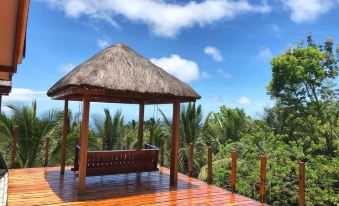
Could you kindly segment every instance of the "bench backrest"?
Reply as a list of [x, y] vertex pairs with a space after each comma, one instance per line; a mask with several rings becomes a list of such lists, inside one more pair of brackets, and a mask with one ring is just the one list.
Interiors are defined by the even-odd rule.
[[[89, 176], [111, 174], [117, 174], [128, 173], [149, 171], [153, 171], [157, 170], [157, 165], [159, 149], [144, 149], [142, 150], [125, 150], [103, 151], [87, 151], [87, 168], [86, 175]], [[74, 170], [78, 170], [78, 160], [74, 166]]]

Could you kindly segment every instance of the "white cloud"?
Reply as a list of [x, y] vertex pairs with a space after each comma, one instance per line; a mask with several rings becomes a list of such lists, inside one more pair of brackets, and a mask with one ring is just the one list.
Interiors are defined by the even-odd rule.
[[273, 56], [274, 55], [272, 51], [268, 48], [264, 48], [260, 49], [260, 50], [258, 54], [258, 57], [265, 60], [270, 60]]
[[195, 26], [203, 26], [214, 23], [221, 20], [229, 20], [240, 14], [251, 13], [265, 13], [270, 12], [271, 8], [266, 3], [258, 4], [249, 3], [248, 0], [235, 1], [231, 0], [216, 0], [190, 1], [187, 3], [167, 2], [164, 0], [108, 0], [104, 1], [92, 0], [39, 0], [46, 3], [49, 7], [63, 11], [67, 16], [75, 18], [82, 16], [87, 16], [91, 19], [96, 19], [103, 20], [117, 27], [118, 25], [115, 19], [118, 16], [122, 16], [131, 21], [148, 25], [152, 32], [159, 36], [172, 37], [179, 33], [182, 29], [186, 29]]
[[252, 102], [248, 97], [242, 96], [237, 100], [237, 102], [238, 104], [243, 105], [248, 105], [252, 104]]
[[102, 49], [108, 47], [109, 46], [109, 42], [107, 40], [101, 39], [97, 39], [97, 46]]
[[216, 61], [223, 61], [223, 57], [221, 53], [216, 47], [208, 46], [207, 47], [206, 46], [204, 50], [205, 54], [211, 55], [210, 56]]
[[12, 88], [12, 89], [11, 93], [7, 96], [5, 96], [3, 97], [4, 101], [30, 101], [35, 100], [48, 99], [47, 95], [45, 94], [48, 92], [44, 91], [37, 91], [25, 88]]
[[225, 70], [221, 69], [217, 69], [216, 71], [225, 78], [227, 79], [232, 78], [232, 75], [226, 72]]
[[291, 12], [291, 16], [290, 17], [293, 21], [297, 23], [306, 22], [311, 22], [316, 20], [320, 15], [324, 14], [330, 10], [332, 8], [336, 6], [336, 3], [332, 0], [284, 0], [283, 2], [284, 6], [288, 8]]
[[169, 57], [163, 57], [158, 59], [154, 58], [150, 59], [154, 64], [162, 68], [166, 71], [172, 75], [185, 82], [189, 82], [193, 80], [199, 79], [200, 75], [198, 66], [196, 62], [182, 58], [179, 55], [173, 54]]
[[62, 65], [59, 67], [59, 71], [67, 73], [69, 72], [76, 67], [76, 65], [72, 63], [68, 63], [63, 65]]
[[204, 71], [202, 72], [201, 73], [201, 78], [204, 79], [210, 78], [212, 76], [210, 74]]

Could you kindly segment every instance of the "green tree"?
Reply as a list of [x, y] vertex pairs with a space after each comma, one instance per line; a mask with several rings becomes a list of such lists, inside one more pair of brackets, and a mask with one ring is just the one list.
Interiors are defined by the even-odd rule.
[[316, 116], [324, 127], [329, 127], [329, 130], [324, 130], [322, 135], [326, 141], [326, 150], [329, 155], [333, 155], [335, 148], [334, 142], [336, 122], [334, 120], [338, 112], [338, 95], [335, 91], [334, 79], [338, 76], [339, 67], [338, 66], [338, 49], [336, 56], [333, 47], [333, 41], [329, 39], [325, 41], [324, 45], [316, 45], [311, 36], [307, 37], [307, 45], [300, 44], [296, 47], [288, 50], [284, 53], [272, 59], [272, 79], [268, 86], [268, 92], [285, 110], [284, 114], [292, 113], [295, 118], [302, 117], [306, 118], [310, 115]]
[[120, 110], [116, 111], [116, 112], [113, 117], [111, 115], [109, 110], [104, 108], [105, 118], [102, 122], [99, 118], [95, 117], [91, 117], [93, 118], [96, 130], [96, 136], [97, 136], [102, 139], [103, 145], [103, 149], [111, 150], [119, 148], [118, 144], [121, 140], [123, 136], [124, 129], [123, 120], [123, 116]]
[[[188, 162], [189, 148], [190, 143], [194, 144], [195, 151], [194, 156], [193, 168], [195, 168], [192, 175], [197, 176], [201, 166], [205, 164], [207, 154], [206, 150], [208, 145], [210, 145], [210, 142], [203, 141], [207, 138], [203, 138], [203, 130], [207, 127], [208, 121], [210, 114], [207, 115], [206, 119], [203, 123], [202, 110], [201, 105], [196, 107], [195, 103], [189, 103], [183, 107], [180, 117], [179, 142], [179, 170], [184, 173], [188, 173], [187, 162]], [[170, 151], [170, 139], [172, 131], [172, 124], [161, 110], [160, 112], [163, 117], [165, 130], [167, 134], [166, 137], [169, 138], [166, 142], [167, 142], [167, 146], [168, 156]]]
[[135, 120], [131, 120], [126, 126], [125, 124], [125, 130], [123, 139], [121, 144], [122, 144], [124, 148], [128, 150], [132, 148], [131, 147], [135, 148], [137, 143], [137, 131], [138, 127], [137, 126], [137, 122]]
[[37, 116], [37, 105], [35, 100], [32, 104], [33, 105], [29, 106], [22, 104], [8, 104], [7, 106], [11, 111], [12, 115], [1, 114], [0, 121], [0, 138], [5, 142], [1, 145], [7, 154], [11, 154], [12, 142], [12, 133], [14, 126], [18, 126], [19, 130], [17, 142], [17, 167], [33, 167], [42, 165], [43, 151], [44, 143], [47, 138], [54, 139], [60, 139], [60, 132], [58, 129], [62, 123], [62, 113], [58, 110], [52, 109], [40, 117]]
[[221, 106], [220, 111], [214, 114], [214, 118], [213, 120], [216, 124], [220, 134], [221, 134], [218, 138], [221, 144], [225, 144], [237, 141], [240, 139], [240, 135], [245, 129], [247, 117], [243, 109], [231, 109], [224, 107], [226, 106]]

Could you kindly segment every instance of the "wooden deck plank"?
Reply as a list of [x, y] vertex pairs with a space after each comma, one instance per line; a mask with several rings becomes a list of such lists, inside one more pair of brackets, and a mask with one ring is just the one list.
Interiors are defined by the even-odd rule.
[[169, 185], [170, 178], [169, 169], [161, 167], [158, 172], [145, 172], [137, 174], [130, 174], [99, 176], [87, 177], [85, 195], [80, 197], [77, 194], [78, 182], [78, 178], [71, 172], [69, 167], [66, 168], [64, 176], [60, 176], [59, 167], [44, 168], [14, 169], [9, 170], [9, 198], [9, 206], [32, 205], [129, 205], [133, 206], [140, 205], [214, 205], [243, 205], [263, 205], [258, 202], [249, 198], [237, 194], [233, 194], [221, 188], [207, 184], [197, 179], [189, 177], [179, 173], [178, 178], [178, 185], [173, 187]]

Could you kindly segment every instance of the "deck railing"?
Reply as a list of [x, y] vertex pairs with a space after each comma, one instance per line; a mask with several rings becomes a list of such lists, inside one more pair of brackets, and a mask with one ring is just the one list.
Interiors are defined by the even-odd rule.
[[[267, 156], [261, 154], [259, 158], [260, 160], [260, 167], [259, 186], [259, 200], [261, 203], [265, 203], [266, 191], [266, 184], [265, 186], [266, 178], [266, 168]], [[303, 162], [298, 162], [299, 166], [298, 183], [299, 188], [298, 193], [298, 200], [299, 206], [305, 206], [305, 166]], [[232, 193], [235, 193], [236, 189], [237, 167], [237, 151], [231, 151], [231, 161], [230, 184], [230, 189]], [[211, 185], [213, 180], [212, 165], [212, 148], [208, 146], [207, 161], [207, 183]], [[189, 153], [187, 165], [188, 169], [188, 176], [192, 176], [193, 160], [194, 156], [193, 149], [193, 144], [190, 144], [189, 149]]]
[[1, 152], [0, 154], [0, 206], [6, 206], [7, 204], [7, 200], [8, 192], [7, 194], [8, 188], [8, 172], [6, 164], [3, 158]]

